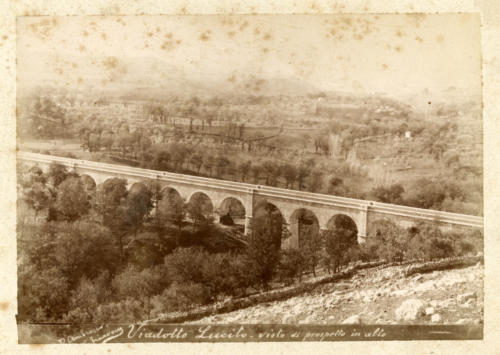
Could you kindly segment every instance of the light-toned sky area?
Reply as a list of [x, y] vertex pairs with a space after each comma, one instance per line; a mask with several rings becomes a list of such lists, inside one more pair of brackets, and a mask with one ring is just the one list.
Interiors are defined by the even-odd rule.
[[17, 22], [18, 38], [17, 46], [18, 82], [20, 88], [43, 84], [85, 88], [150, 87], [177, 85], [180, 80], [238, 88], [251, 77], [267, 79], [271, 78], [290, 79], [325, 90], [368, 93], [381, 92], [391, 96], [412, 95], [427, 88], [432, 92], [454, 87], [467, 94], [476, 95], [480, 93], [480, 16], [470, 14], [408, 15], [380, 15], [191, 16], [55, 17], [20, 17]]

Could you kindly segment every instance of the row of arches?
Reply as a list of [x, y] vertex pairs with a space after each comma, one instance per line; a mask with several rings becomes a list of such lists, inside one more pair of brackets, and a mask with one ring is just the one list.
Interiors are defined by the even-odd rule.
[[[270, 213], [278, 219], [282, 221], [279, 228], [283, 226], [287, 226], [291, 235], [290, 247], [300, 247], [303, 243], [303, 236], [307, 233], [314, 235], [319, 235], [321, 227], [318, 218], [314, 212], [306, 208], [298, 208], [291, 214], [287, 220], [281, 210], [275, 204], [266, 201], [262, 201], [253, 207], [253, 211], [248, 211], [241, 199], [237, 197], [231, 196], [225, 197], [217, 206], [213, 201], [208, 194], [201, 191], [193, 191], [182, 196], [178, 189], [170, 186], [166, 186], [161, 189], [157, 198], [156, 213], [162, 213], [162, 211], [168, 211], [171, 206], [182, 202], [186, 202], [190, 205], [195, 206], [202, 215], [206, 218], [215, 217], [217, 222], [226, 225], [246, 226], [247, 216], [257, 217], [265, 213]], [[354, 220], [350, 217], [344, 214], [334, 214], [328, 221], [326, 225], [326, 229], [333, 230], [340, 228], [349, 229], [354, 237], [353, 243], [357, 243], [358, 229]], [[88, 175], [84, 174], [80, 176], [85, 185], [89, 189], [96, 189], [97, 186], [93, 178]], [[140, 191], [140, 189], [148, 188], [146, 183], [140, 182], [135, 182], [129, 187], [129, 192]]]
[[[306, 243], [306, 235], [310, 238], [315, 238], [319, 235], [321, 228], [319, 221], [314, 212], [306, 208], [297, 208], [292, 214], [287, 222], [277, 206], [267, 201], [256, 206], [253, 216], [258, 216], [262, 213], [272, 213], [280, 218], [283, 226], [288, 226], [291, 240], [287, 243], [289, 247], [298, 248], [302, 248]], [[358, 229], [356, 224], [352, 218], [344, 214], [335, 214], [330, 219], [327, 224], [325, 229], [333, 231], [341, 229], [347, 230], [351, 237], [350, 244], [358, 244]]]
[[[247, 212], [243, 203], [239, 198], [231, 196], [226, 197], [216, 206], [210, 197], [205, 193], [201, 191], [195, 191], [182, 196], [178, 189], [168, 186], [160, 188], [159, 196], [155, 196], [155, 200], [157, 200], [156, 211], [159, 212], [165, 211], [177, 204], [187, 202], [188, 205], [196, 206], [200, 213], [207, 218], [216, 215], [220, 216], [218, 222], [222, 222], [229, 225], [245, 225], [245, 221]], [[87, 174], [83, 174], [79, 176], [87, 190], [96, 194], [98, 187], [94, 178]], [[139, 182], [133, 182], [128, 189], [129, 193], [135, 193], [145, 189], [153, 190], [147, 183]], [[104, 180], [103, 184], [107, 181], [112, 178]]]

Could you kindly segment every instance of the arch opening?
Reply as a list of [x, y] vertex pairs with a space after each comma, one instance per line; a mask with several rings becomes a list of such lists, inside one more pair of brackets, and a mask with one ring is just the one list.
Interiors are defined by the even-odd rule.
[[237, 225], [245, 225], [246, 210], [243, 204], [239, 199], [232, 197], [226, 197], [222, 202], [219, 209], [219, 222], [224, 225], [230, 225], [228, 226]]
[[134, 194], [139, 193], [145, 191], [149, 191], [149, 189], [144, 183], [140, 182], [135, 182], [130, 186], [129, 191], [130, 194]]
[[265, 235], [272, 238], [271, 245], [280, 250], [282, 239], [286, 230], [286, 220], [278, 207], [271, 203], [267, 202], [264, 202], [257, 205], [255, 208], [252, 221], [252, 236], [259, 235], [257, 236]]
[[184, 201], [181, 196], [179, 192], [175, 189], [170, 187], [166, 187], [161, 190], [156, 202], [156, 212], [158, 217], [166, 219], [168, 221], [174, 222], [175, 221], [179, 222], [183, 219], [183, 215]]
[[82, 174], [81, 176], [80, 174], [80, 180], [82, 183], [85, 191], [86, 191], [88, 198], [89, 201], [93, 201], [96, 198], [97, 194], [97, 185], [95, 181], [91, 176], [86, 174]]
[[122, 200], [127, 196], [127, 180], [122, 178], [114, 177], [110, 177], [97, 186], [97, 198], [98, 204], [110, 205], [114, 206], [118, 206]]
[[329, 219], [327, 226], [327, 230], [331, 232], [327, 234], [329, 239], [333, 238], [337, 241], [334, 242], [345, 244], [347, 247], [359, 244], [358, 243], [358, 229], [356, 224], [354, 220], [350, 217], [344, 214], [338, 214]]
[[95, 192], [97, 188], [97, 186], [96, 182], [90, 175], [86, 174], [82, 174], [81, 176], [80, 174], [80, 179], [82, 182], [84, 186], [87, 191], [91, 191]]
[[191, 219], [196, 225], [200, 222], [206, 221], [211, 219], [214, 211], [214, 207], [212, 202], [208, 195], [202, 192], [197, 192], [190, 196], [187, 206], [188, 210], [188, 214]]
[[316, 216], [313, 212], [305, 208], [301, 208], [294, 211], [290, 218], [290, 225], [291, 239], [290, 246], [294, 248], [302, 248], [308, 245], [312, 241], [317, 240], [320, 231], [318, 218]]

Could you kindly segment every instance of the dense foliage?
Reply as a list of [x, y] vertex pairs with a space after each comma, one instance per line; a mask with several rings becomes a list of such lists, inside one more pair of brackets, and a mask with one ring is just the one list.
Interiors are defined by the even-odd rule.
[[[97, 187], [86, 178], [54, 164], [45, 172], [36, 167], [29, 168], [19, 165], [18, 236], [19, 255], [19, 320], [24, 321], [110, 322], [143, 320], [167, 312], [183, 310], [232, 297], [238, 297], [279, 285], [292, 283], [318, 271], [335, 272], [352, 262], [379, 259], [398, 262], [411, 259], [434, 259], [482, 251], [482, 235], [473, 233], [455, 234], [441, 232], [436, 226], [421, 224], [405, 230], [388, 222], [379, 222], [364, 244], [358, 245], [356, 228], [348, 217], [339, 215], [330, 229], [321, 232], [311, 224], [299, 222], [299, 249], [284, 248], [291, 235], [279, 210], [269, 203], [257, 207], [251, 225], [251, 233], [241, 247], [226, 243], [202, 199], [195, 198], [188, 203], [170, 193], [162, 197], [154, 183], [137, 184], [127, 189], [127, 180], [112, 177]], [[218, 240], [218, 248], [210, 247], [212, 239]]]

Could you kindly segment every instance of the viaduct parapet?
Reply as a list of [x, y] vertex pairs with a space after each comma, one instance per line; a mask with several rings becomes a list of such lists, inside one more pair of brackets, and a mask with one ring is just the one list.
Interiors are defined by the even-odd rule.
[[304, 212], [316, 219], [320, 229], [327, 229], [334, 217], [340, 214], [348, 216], [355, 223], [358, 233], [358, 241], [363, 242], [367, 236], [373, 223], [380, 220], [388, 220], [406, 228], [419, 221], [435, 222], [442, 230], [449, 230], [469, 228], [483, 228], [483, 217], [438, 211], [343, 197], [244, 183], [138, 168], [120, 165], [59, 157], [28, 152], [17, 152], [17, 159], [27, 164], [36, 165], [45, 170], [53, 163], [60, 164], [82, 175], [89, 175], [97, 185], [110, 178], [116, 177], [126, 179], [130, 188], [133, 184], [150, 181], [157, 181], [163, 190], [173, 189], [188, 202], [195, 194], [201, 193], [207, 196], [211, 201], [214, 213], [218, 214], [227, 199], [234, 199], [240, 202], [245, 211], [245, 231], [249, 230], [249, 224], [257, 208], [263, 204], [271, 204], [279, 210], [292, 232], [290, 246], [298, 247], [297, 220]]

